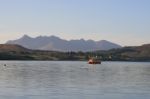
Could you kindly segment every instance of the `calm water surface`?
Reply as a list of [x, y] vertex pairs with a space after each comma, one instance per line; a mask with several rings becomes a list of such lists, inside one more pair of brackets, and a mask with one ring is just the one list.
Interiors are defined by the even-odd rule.
[[[150, 99], [150, 63], [146, 62], [104, 62], [100, 65], [90, 65], [85, 62], [59, 61], [0, 61], [0, 99], [134, 99], [132, 98], [139, 99]], [[3, 65], [6, 64], [6, 66]]]

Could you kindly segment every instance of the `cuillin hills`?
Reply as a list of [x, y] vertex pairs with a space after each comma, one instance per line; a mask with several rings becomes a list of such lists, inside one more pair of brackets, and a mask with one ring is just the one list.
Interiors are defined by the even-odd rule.
[[78, 40], [68, 40], [62, 39], [58, 37], [54, 36], [39, 36], [35, 38], [33, 38], [27, 35], [24, 35], [24, 36], [16, 40], [11, 40], [6, 43], [7, 44], [17, 44], [22, 46], [26, 48], [39, 50], [43, 50], [60, 51], [65, 51], [63, 52], [70, 51], [76, 51], [74, 52], [81, 51], [86, 52], [86, 51], [103, 50], [109, 50], [115, 48], [121, 48], [121, 46], [117, 44], [104, 40], [97, 41], [91, 40], [86, 40], [82, 39]]

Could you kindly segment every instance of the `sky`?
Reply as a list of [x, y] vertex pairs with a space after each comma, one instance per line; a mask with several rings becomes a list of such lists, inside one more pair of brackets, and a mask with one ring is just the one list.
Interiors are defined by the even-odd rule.
[[87, 40], [88, 39], [92, 39], [96, 41], [101, 40], [107, 40], [119, 44], [123, 46], [135, 46], [150, 43], [150, 38], [149, 40], [150, 34], [150, 0], [0, 0], [0, 43], [5, 43], [6, 41], [16, 39], [21, 37], [25, 34], [30, 35], [28, 36], [35, 37], [41, 35], [45, 36], [49, 36], [54, 35], [67, 40], [74, 39], [79, 39], [83, 38]]

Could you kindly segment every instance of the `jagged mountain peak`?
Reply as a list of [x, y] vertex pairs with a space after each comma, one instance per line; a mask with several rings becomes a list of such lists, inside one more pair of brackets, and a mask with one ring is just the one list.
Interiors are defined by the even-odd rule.
[[16, 44], [21, 45], [27, 48], [32, 49], [36, 49], [49, 50], [66, 51], [85, 51], [83, 52], [87, 51], [100, 50], [108, 50], [114, 48], [120, 48], [121, 46], [119, 45], [106, 40], [95, 41], [93, 40], [86, 40], [82, 39], [70, 40], [69, 41], [64, 39], [62, 39], [58, 37], [53, 35], [51, 36], [40, 36], [33, 38], [27, 35], [24, 35], [22, 38], [15, 40], [8, 41], [7, 44]]
[[30, 39], [31, 37], [25, 34], [25, 35], [22, 36], [21, 39]]

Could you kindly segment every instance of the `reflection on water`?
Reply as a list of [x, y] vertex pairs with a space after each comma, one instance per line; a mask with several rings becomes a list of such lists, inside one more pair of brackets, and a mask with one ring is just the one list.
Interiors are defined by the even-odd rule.
[[[104, 62], [100, 65], [90, 65], [85, 62], [59, 61], [1, 61], [0, 64], [0, 99], [133, 99], [131, 98], [140, 99], [150, 99], [150, 63], [138, 62]], [[3, 65], [6, 64], [6, 66]]]

